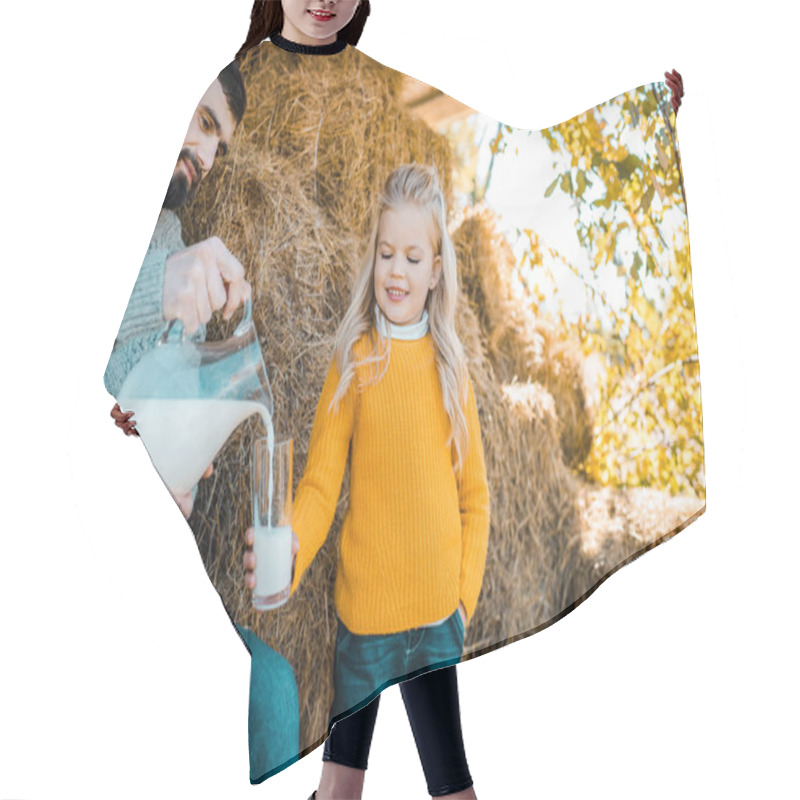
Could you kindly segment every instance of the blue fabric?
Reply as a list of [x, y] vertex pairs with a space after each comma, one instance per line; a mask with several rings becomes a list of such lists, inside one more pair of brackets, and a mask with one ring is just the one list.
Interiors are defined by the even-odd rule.
[[248, 729], [249, 737], [250, 779], [252, 783], [259, 783], [299, 759], [299, 707], [297, 686], [294, 673], [288, 661], [265, 643], [248, 628], [235, 625], [251, 654], [251, 672]]
[[339, 618], [334, 659], [334, 698], [330, 712], [329, 733], [333, 723], [365, 706], [386, 687], [413, 677], [427, 670], [451, 666], [460, 662], [463, 652], [465, 630], [458, 608], [445, 621], [436, 626], [418, 627], [388, 635], [360, 635], [352, 633]]

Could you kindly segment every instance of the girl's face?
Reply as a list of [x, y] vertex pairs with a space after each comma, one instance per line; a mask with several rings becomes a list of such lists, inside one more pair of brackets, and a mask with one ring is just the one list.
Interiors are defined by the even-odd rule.
[[337, 33], [348, 24], [354, 16], [359, 0], [281, 0], [284, 19], [282, 34], [285, 38], [298, 44], [317, 45], [330, 44], [336, 41]]
[[381, 311], [394, 325], [409, 325], [420, 321], [427, 300], [428, 292], [435, 287], [441, 277], [441, 257], [434, 253], [432, 224], [428, 213], [414, 204], [406, 203], [395, 209], [387, 209], [382, 212], [379, 223], [377, 248], [374, 270], [374, 292]]

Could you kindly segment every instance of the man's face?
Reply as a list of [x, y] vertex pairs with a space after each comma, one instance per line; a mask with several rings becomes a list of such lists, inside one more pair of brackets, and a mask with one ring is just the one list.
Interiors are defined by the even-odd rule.
[[200, 183], [210, 170], [217, 156], [223, 156], [227, 151], [236, 126], [221, 84], [218, 79], [213, 82], [199, 103], [191, 122], [173, 174], [163, 206], [174, 210], [192, 199]]

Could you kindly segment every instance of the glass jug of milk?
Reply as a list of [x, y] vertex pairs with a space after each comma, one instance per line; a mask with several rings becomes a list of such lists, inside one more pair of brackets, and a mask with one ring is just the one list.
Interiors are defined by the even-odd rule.
[[133, 410], [137, 428], [156, 469], [173, 495], [190, 492], [238, 425], [253, 414], [261, 415], [269, 439], [274, 440], [272, 418], [274, 405], [266, 370], [252, 317], [252, 305], [249, 299], [245, 305], [244, 317], [228, 340], [213, 342], [196, 342], [186, 338], [183, 326], [177, 319], [168, 323], [155, 347], [141, 358], [128, 375], [120, 390], [118, 401], [123, 410]]

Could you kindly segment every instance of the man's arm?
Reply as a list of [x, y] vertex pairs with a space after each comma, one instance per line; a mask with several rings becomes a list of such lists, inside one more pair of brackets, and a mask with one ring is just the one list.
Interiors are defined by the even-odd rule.
[[[144, 354], [155, 346], [165, 323], [162, 307], [165, 269], [165, 265], [169, 255], [185, 248], [181, 235], [180, 221], [173, 211], [162, 209], [124, 314], [104, 376], [106, 390], [116, 398], [127, 375]], [[204, 330], [194, 338], [204, 338]]]

